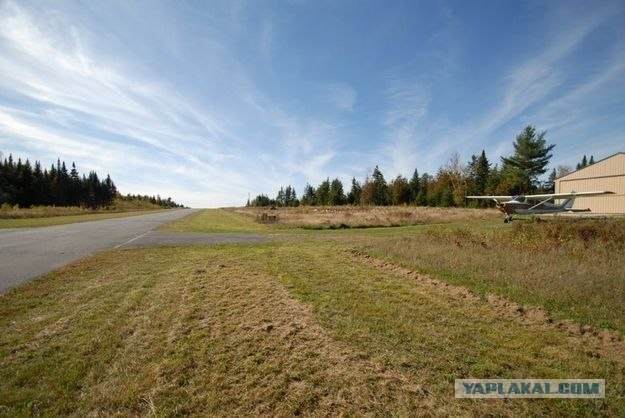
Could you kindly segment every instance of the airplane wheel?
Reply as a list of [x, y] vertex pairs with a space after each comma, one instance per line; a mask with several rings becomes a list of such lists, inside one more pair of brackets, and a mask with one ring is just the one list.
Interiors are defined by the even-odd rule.
[[506, 217], [504, 220], [504, 223], [508, 223], [509, 221]]

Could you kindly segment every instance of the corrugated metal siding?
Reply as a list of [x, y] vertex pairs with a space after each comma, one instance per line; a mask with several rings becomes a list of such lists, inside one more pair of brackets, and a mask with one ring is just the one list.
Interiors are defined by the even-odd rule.
[[625, 153], [620, 153], [563, 177], [556, 180], [556, 193], [592, 191], [611, 191], [616, 194], [610, 195], [581, 198], [577, 198], [573, 208], [582, 209], [589, 208], [594, 213], [618, 213], [625, 214]]

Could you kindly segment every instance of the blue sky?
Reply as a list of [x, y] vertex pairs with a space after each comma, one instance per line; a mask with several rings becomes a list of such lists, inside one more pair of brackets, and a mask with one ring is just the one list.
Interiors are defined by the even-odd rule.
[[54, 1], [0, 0], [0, 151], [51, 164], [57, 157], [76, 162], [81, 172], [109, 173], [123, 193], [161, 194], [195, 207], [241, 205], [249, 194], [266, 193], [273, 197], [281, 185], [293, 184], [300, 194], [306, 182], [316, 185], [326, 177], [363, 179], [377, 163], [389, 181], [399, 173], [409, 177], [414, 169], [433, 174], [457, 151], [464, 162], [484, 149], [493, 163], [512, 152], [513, 139], [528, 123], [547, 131], [547, 141], [557, 144], [551, 166], [576, 164], [584, 153], [599, 159], [625, 149], [625, 1], [580, 1], [284, 1]]

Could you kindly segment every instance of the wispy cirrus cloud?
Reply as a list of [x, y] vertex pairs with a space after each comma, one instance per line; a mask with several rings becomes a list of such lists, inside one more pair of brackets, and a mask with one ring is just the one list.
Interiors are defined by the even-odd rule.
[[[596, 10], [585, 16], [558, 14], [564, 21], [553, 31], [544, 36], [543, 47], [532, 56], [513, 61], [508, 70], [494, 77], [489, 92], [494, 99], [490, 106], [484, 106], [482, 102], [475, 118], [460, 124], [453, 124], [443, 119], [427, 118], [427, 102], [407, 86], [400, 86], [401, 95], [394, 100], [386, 117], [387, 125], [394, 127], [392, 146], [387, 145], [387, 151], [396, 167], [408, 166], [415, 158], [428, 170], [436, 170], [434, 166], [418, 154], [427, 138], [427, 156], [440, 165], [453, 151], [460, 151], [463, 158], [486, 149], [495, 163], [497, 157], [511, 152], [514, 137], [527, 123], [536, 124], [538, 129], [550, 129], [550, 137], [558, 135], [558, 129], [565, 132], [572, 126], [584, 123], [588, 129], [598, 122], [588, 115], [595, 113], [587, 107], [596, 105], [596, 92], [605, 85], [615, 83], [623, 88], [623, 49], [616, 45], [612, 59], [605, 65], [590, 73], [583, 82], [577, 81], [574, 89], [566, 90], [570, 84], [570, 61], [588, 39], [612, 17], [609, 8]], [[563, 158], [570, 158], [570, 151], [565, 143], [558, 147], [566, 152]], [[412, 121], [412, 123], [396, 123], [400, 120]], [[600, 94], [601, 100], [605, 100], [607, 94]], [[501, 137], [500, 132], [510, 132]], [[401, 100], [402, 94], [408, 99]]]
[[[125, 169], [136, 170], [147, 166], [155, 171], [160, 164], [147, 164], [149, 160], [186, 161], [205, 173], [203, 176], [185, 176], [190, 182], [178, 184], [179, 196], [186, 194], [185, 187], [194, 188], [202, 177], [208, 175], [228, 177], [230, 186], [244, 188], [248, 181], [235, 170], [229, 168], [228, 160], [238, 156], [236, 139], [225, 125], [223, 115], [216, 116], [196, 107], [164, 83], [136, 76], [95, 53], [82, 39], [79, 30], [62, 16], [56, 14], [54, 20], [43, 23], [17, 4], [6, 1], [0, 8], [0, 42], [4, 53], [0, 55], [1, 78], [0, 85], [3, 95], [11, 97], [14, 102], [29, 101], [29, 106], [41, 109], [37, 115], [5, 108], [0, 115], [0, 129], [6, 137], [21, 138], [21, 148], [47, 149], [47, 155], [79, 160], [84, 165], [120, 173]], [[220, 188], [214, 184], [207, 185], [207, 191]], [[90, 134], [75, 134], [87, 130]], [[145, 174], [144, 181], [151, 177]], [[158, 189], [156, 185], [147, 188]]]
[[549, 131], [549, 139], [559, 140], [557, 150], [579, 147], [592, 134], [594, 143], [613, 149], [625, 122], [621, 111], [624, 80], [623, 33], [625, 9], [617, 0], [590, 6], [586, 3], [506, 3], [494, 8], [487, 17], [510, 23], [504, 27], [484, 23], [483, 17], [461, 4], [432, 5], [409, 2], [390, 8], [379, 5], [354, 12], [337, 3], [264, 3], [218, 0], [210, 4], [157, 2], [51, 3], [5, 0], [0, 2], [0, 149], [39, 160], [76, 159], [82, 171], [94, 168], [110, 173], [124, 192], [171, 193], [173, 198], [198, 207], [243, 203], [248, 193], [273, 193], [288, 182], [300, 189], [307, 182], [317, 184], [326, 177], [363, 178], [378, 163], [389, 178], [399, 173], [409, 176], [415, 168], [432, 173], [456, 150], [465, 159], [484, 148], [492, 159], [511, 151], [512, 138], [527, 122]]
[[[484, 115], [477, 123], [464, 128], [466, 140], [471, 142], [480, 141], [489, 137], [501, 127], [521, 116], [526, 114], [536, 106], [543, 108], [554, 100], [553, 95], [559, 96], [558, 91], [566, 82], [567, 60], [588, 37], [610, 17], [610, 11], [601, 9], [584, 16], [569, 16], [558, 13], [558, 17], [565, 21], [556, 26], [557, 30], [546, 36], [544, 49], [537, 52], [534, 56], [513, 64], [512, 69], [504, 76], [501, 97]], [[557, 19], [553, 16], [549, 21]]]
[[413, 171], [418, 161], [422, 160], [425, 150], [423, 145], [426, 139], [424, 135], [428, 121], [425, 120], [428, 113], [428, 107], [430, 100], [430, 95], [427, 89], [419, 82], [393, 77], [389, 82], [389, 87], [385, 90], [387, 105], [383, 115], [382, 123], [387, 129], [385, 141], [381, 148], [385, 161], [381, 162], [391, 170], [392, 175], [401, 174], [407, 175]]

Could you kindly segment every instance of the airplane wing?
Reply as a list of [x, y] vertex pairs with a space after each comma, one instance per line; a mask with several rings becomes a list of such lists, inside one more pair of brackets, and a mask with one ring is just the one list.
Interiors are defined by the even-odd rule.
[[534, 200], [557, 199], [570, 198], [574, 197], [587, 196], [594, 196], [608, 194], [612, 194], [615, 192], [607, 191], [593, 191], [589, 192], [571, 192], [563, 193], [541, 194], [529, 195], [507, 196], [466, 196], [467, 199], [478, 199], [511, 200]]
[[467, 199], [482, 199], [493, 200], [491, 199], [500, 200], [511, 200], [515, 198], [515, 196], [466, 196]]
[[592, 191], [590, 192], [574, 192], [560, 193], [546, 194], [526, 195], [522, 196], [526, 199], [529, 200], [555, 199], [560, 199], [576, 197], [587, 196], [595, 196], [607, 194], [612, 194], [615, 192], [607, 191]]

